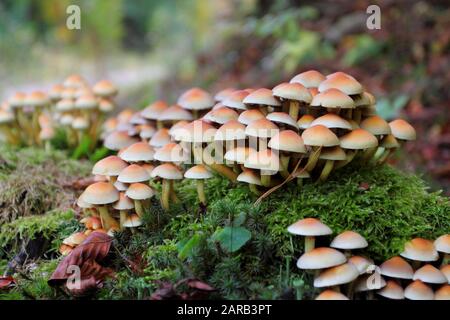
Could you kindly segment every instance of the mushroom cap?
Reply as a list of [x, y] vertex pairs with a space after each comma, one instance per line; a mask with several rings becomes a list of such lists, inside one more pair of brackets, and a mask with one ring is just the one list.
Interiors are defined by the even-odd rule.
[[196, 143], [201, 143], [212, 142], [216, 133], [216, 129], [211, 125], [201, 120], [196, 120], [184, 126], [176, 131], [176, 135], [175, 139], [185, 142]]
[[290, 81], [290, 83], [299, 83], [305, 87], [308, 88], [317, 88], [320, 84], [322, 82], [326, 79], [324, 75], [319, 72], [315, 70], [310, 70], [301, 73], [293, 77]]
[[315, 119], [314, 118], [312, 122], [310, 122], [310, 126], [321, 125], [322, 125], [328, 128], [337, 128], [349, 130], [353, 130], [351, 125], [348, 121], [333, 113], [328, 113], [324, 115]]
[[167, 103], [161, 100], [159, 100], [154, 102], [146, 107], [141, 111], [141, 115], [146, 119], [153, 120], [158, 120], [159, 116], [166, 110], [168, 109], [168, 107]]
[[28, 94], [25, 98], [25, 105], [30, 106], [39, 106], [37, 107], [43, 106], [49, 103], [49, 99], [47, 95], [43, 92], [39, 91], [35, 91], [30, 94]]
[[130, 146], [138, 141], [137, 139], [130, 137], [126, 131], [116, 131], [109, 133], [105, 138], [104, 142], [104, 146], [109, 149], [112, 150], [118, 151], [119, 150]]
[[343, 92], [337, 89], [329, 89], [320, 93], [313, 97], [312, 101], [310, 105], [314, 107], [335, 108], [347, 109], [351, 109], [355, 107], [353, 99]]
[[75, 246], [79, 245], [88, 237], [82, 232], [75, 232], [77, 233], [73, 233], [69, 238], [70, 239], [69, 241]]
[[187, 121], [191, 121], [193, 120], [193, 116], [190, 111], [187, 110], [178, 105], [174, 105], [162, 111], [157, 119], [157, 120], [162, 121], [180, 121], [182, 120]]
[[306, 149], [304, 145], [303, 140], [297, 133], [291, 130], [284, 130], [279, 132], [270, 139], [268, 146], [272, 149], [288, 152], [301, 153], [306, 153]]
[[97, 182], [92, 184], [86, 188], [82, 195], [82, 199], [86, 202], [90, 204], [96, 205], [100, 205], [109, 204], [115, 202], [119, 199], [119, 193], [110, 182]]
[[377, 290], [382, 288], [386, 286], [386, 282], [384, 278], [377, 272], [376, 271], [373, 273], [364, 275], [357, 279], [356, 283], [355, 284], [355, 292], [363, 292], [373, 290]]
[[438, 253], [435, 248], [432, 241], [421, 238], [415, 238], [405, 244], [404, 251], [400, 255], [411, 260], [422, 261], [436, 261], [439, 257]]
[[230, 161], [242, 164], [244, 164], [251, 152], [256, 152], [254, 149], [246, 147], [237, 147], [227, 151], [224, 156], [224, 159]]
[[401, 300], [404, 299], [404, 291], [403, 289], [396, 281], [392, 280], [387, 280], [385, 286], [381, 289], [377, 291], [377, 294], [386, 298], [391, 299]]
[[73, 88], [78, 88], [82, 86], [86, 85], [86, 81], [81, 75], [77, 74], [71, 74], [73, 75], [69, 75], [63, 82], [63, 86]]
[[349, 258], [348, 257], [348, 262], [349, 262], [355, 265], [355, 266], [358, 270], [360, 274], [363, 274], [367, 272], [369, 266], [373, 265], [374, 263], [371, 259], [361, 256], [353, 256]]
[[63, 114], [60, 119], [60, 121], [61, 125], [66, 126], [71, 126], [72, 123], [74, 118], [71, 114]]
[[129, 210], [134, 209], [134, 202], [123, 192], [122, 191], [119, 195], [119, 199], [115, 204], [114, 202], [113, 208], [119, 210]]
[[189, 169], [185, 172], [184, 177], [190, 179], [208, 179], [213, 177], [213, 174], [203, 165], [199, 164], [199, 165], [194, 166]]
[[55, 132], [53, 128], [54, 127], [44, 127], [40, 130], [39, 137], [40, 139], [44, 141], [51, 140], [55, 136]]
[[15, 94], [11, 96], [8, 100], [9, 105], [13, 108], [19, 107], [23, 107], [25, 103], [26, 94], [22, 92], [16, 92]]
[[288, 227], [288, 232], [292, 234], [304, 236], [319, 236], [332, 234], [332, 230], [326, 225], [319, 220], [315, 218], [305, 218], [296, 222]]
[[149, 142], [149, 145], [155, 148], [159, 148], [171, 142], [171, 138], [169, 134], [169, 129], [165, 128], [160, 128], [162, 129], [157, 130], [152, 137]]
[[70, 99], [62, 99], [58, 101], [56, 105], [56, 110], [60, 112], [70, 111], [74, 109], [75, 107], [75, 103]]
[[221, 90], [215, 94], [214, 99], [219, 102], [221, 102], [231, 96], [236, 90], [237, 89], [231, 88], [226, 88], [222, 90]]
[[360, 123], [360, 127], [373, 134], [374, 135], [386, 135], [391, 134], [391, 129], [388, 123], [382, 118], [379, 116], [375, 115], [369, 117], [365, 119]]
[[335, 249], [331, 248], [323, 247], [319, 247], [321, 248], [316, 248], [310, 251], [305, 253], [298, 259], [297, 264], [298, 269], [322, 269], [340, 265], [346, 262], [346, 257], [339, 251]]
[[270, 138], [276, 135], [279, 131], [278, 127], [272, 122], [264, 118], [252, 122], [246, 127], [245, 132], [247, 136], [255, 137], [260, 138]]
[[114, 187], [119, 191], [126, 191], [128, 189], [128, 185], [119, 181], [115, 181], [117, 182], [114, 182]]
[[355, 98], [354, 99], [356, 108], [357, 107], [366, 107], [372, 105], [373, 105], [376, 103], [375, 98], [373, 95], [368, 92], [364, 92]]
[[147, 124], [147, 120], [146, 119], [142, 117], [140, 112], [136, 112], [136, 114], [135, 112], [131, 118], [130, 117], [129, 124], [136, 125], [140, 125]]
[[312, 122], [316, 119], [311, 115], [307, 114], [300, 117], [300, 118], [297, 122], [299, 129], [306, 129], [310, 127]]
[[84, 200], [82, 196], [83, 194], [79, 196], [77, 200], [77, 206], [81, 208], [91, 208], [95, 207], [93, 205], [88, 203], [85, 201]]
[[155, 160], [157, 160], [163, 162], [182, 162], [187, 160], [187, 155], [183, 149], [182, 146], [176, 143], [169, 143], [157, 150], [154, 156]]
[[385, 136], [380, 143], [380, 146], [389, 149], [398, 148], [400, 145], [397, 140], [392, 134], [389, 134]]
[[179, 180], [183, 179], [183, 175], [180, 169], [176, 166], [170, 163], [164, 163], [154, 168], [151, 175], [153, 178], [158, 177], [168, 180]]
[[72, 122], [72, 128], [76, 129], [77, 130], [84, 130], [88, 128], [89, 126], [89, 120], [82, 116], [77, 116], [79, 117], [75, 117]]
[[312, 146], [325, 147], [329, 147], [338, 146], [340, 143], [339, 138], [330, 130], [324, 126], [320, 125], [311, 126], [304, 131], [301, 136], [303, 140], [305, 145]]
[[347, 156], [343, 149], [338, 146], [334, 146], [336, 147], [327, 147], [322, 149], [320, 154], [318, 159], [329, 160], [337, 161], [341, 160], [345, 160]]
[[258, 185], [262, 185], [262, 183], [259, 174], [254, 171], [250, 169], [244, 169], [238, 176], [236, 181], [243, 182], [250, 184]]
[[343, 294], [335, 291], [328, 289], [324, 291], [315, 298], [315, 300], [348, 300], [350, 299]]
[[340, 138], [340, 146], [345, 149], [360, 150], [369, 148], [373, 148], [378, 146], [378, 141], [376, 137], [371, 133], [363, 129], [358, 128], [353, 130]]
[[351, 282], [356, 279], [359, 275], [358, 271], [354, 265], [350, 263], [345, 263], [325, 270], [320, 273], [319, 276], [314, 279], [314, 287], [326, 287], [339, 285]]
[[103, 97], [108, 97], [116, 95], [118, 92], [118, 90], [111, 81], [107, 80], [102, 80], [98, 82], [93, 86], [93, 92], [97, 95]]
[[443, 286], [436, 291], [435, 291], [434, 295], [434, 299], [437, 300], [450, 300], [450, 285], [443, 285]]
[[115, 106], [114, 102], [107, 99], [100, 98], [99, 103], [98, 101], [98, 106], [99, 110], [103, 113], [108, 113], [114, 110]]
[[245, 125], [242, 124], [235, 120], [230, 120], [221, 126], [216, 132], [214, 138], [217, 141], [227, 141], [242, 140], [246, 139], [245, 129]]
[[125, 194], [131, 199], [136, 200], [143, 200], [148, 199], [154, 196], [155, 195], [155, 191], [150, 187], [146, 184], [142, 183], [132, 183], [127, 190]]
[[318, 87], [319, 92], [323, 92], [329, 89], [334, 88], [338, 89], [348, 95], [354, 95], [363, 93], [363, 88], [361, 84], [354, 78], [343, 73], [337, 73], [333, 75], [329, 75]]
[[438, 269], [432, 265], [430, 264], [426, 264], [420, 268], [414, 273], [413, 280], [420, 280], [425, 283], [439, 284], [448, 283], [447, 279], [443, 273]]
[[252, 92], [244, 98], [243, 103], [247, 105], [261, 105], [277, 107], [281, 106], [281, 103], [273, 96], [272, 91], [272, 90], [265, 88], [261, 88]]
[[140, 138], [145, 139], [150, 139], [156, 133], [156, 129], [154, 126], [147, 124], [143, 125], [138, 126], [139, 134]]
[[298, 129], [298, 125], [296, 121], [288, 114], [284, 112], [271, 112], [273, 113], [269, 113], [266, 117], [266, 119], [276, 123], [280, 123], [283, 124], [288, 125], [296, 129]]
[[408, 299], [413, 300], [432, 300], [434, 299], [434, 295], [433, 291], [430, 287], [419, 280], [415, 280], [405, 288], [404, 292], [404, 296]]
[[347, 250], [357, 249], [364, 248], [368, 246], [368, 244], [365, 238], [363, 237], [358, 233], [354, 231], [344, 231], [333, 239], [330, 245], [330, 247]]
[[265, 171], [270, 174], [278, 171], [280, 167], [279, 158], [277, 154], [271, 150], [266, 149], [256, 152], [250, 152], [244, 164], [245, 167]]
[[221, 108], [214, 109], [208, 112], [204, 117], [204, 119], [218, 124], [224, 124], [232, 120], [237, 120], [239, 116], [237, 112], [230, 108], [226, 107], [219, 107]]
[[144, 142], [137, 142], [128, 147], [124, 150], [121, 152], [120, 157], [122, 160], [129, 162], [143, 162], [152, 161], [154, 158], [155, 152], [154, 150], [148, 143]]
[[133, 109], [131, 109], [127, 108], [119, 112], [117, 116], [117, 120], [121, 123], [127, 123], [131, 118], [135, 112]]
[[134, 183], [146, 181], [150, 180], [150, 176], [148, 172], [143, 168], [140, 166], [136, 164], [131, 164], [121, 171], [117, 179], [119, 181], [125, 183]]
[[98, 104], [98, 102], [95, 96], [91, 94], [85, 94], [81, 96], [75, 101], [75, 107], [78, 109], [89, 110], [97, 108]]
[[249, 92], [245, 90], [237, 90], [232, 93], [232, 94], [222, 101], [222, 104], [227, 107], [240, 110], [246, 110], [247, 108], [243, 101], [249, 94]]
[[448, 254], [450, 254], [450, 234], [446, 234], [441, 236], [434, 241], [434, 245], [437, 251], [440, 252]]
[[450, 284], [450, 264], [445, 265], [441, 266], [440, 271], [445, 275], [447, 279], [449, 284]]
[[413, 277], [414, 271], [410, 264], [402, 258], [398, 256], [394, 256], [396, 257], [391, 258], [380, 265], [380, 274], [393, 278], [404, 279], [412, 279]]
[[248, 125], [256, 120], [265, 119], [265, 117], [263, 113], [260, 110], [256, 109], [250, 109], [252, 110], [247, 110], [243, 112], [239, 115], [238, 120], [239, 122], [245, 125]]
[[176, 129], [177, 130], [188, 124], [190, 122], [182, 120], [177, 122], [173, 125], [171, 127], [169, 130], [169, 135], [175, 140], [176, 133]]
[[300, 101], [305, 102], [309, 104], [312, 100], [312, 96], [306, 87], [299, 83], [293, 82], [295, 83], [282, 83], [276, 86], [272, 91], [273, 95], [282, 99]]
[[126, 168], [129, 165], [123, 160], [117, 156], [112, 155], [98, 161], [94, 166], [92, 170], [92, 174], [98, 175], [113, 176], [118, 176], [122, 170]]
[[138, 227], [142, 225], [143, 224], [140, 218], [137, 214], [131, 214], [130, 216], [129, 214], [123, 224], [123, 227], [129, 228]]
[[416, 132], [415, 130], [409, 123], [402, 119], [399, 119], [388, 122], [392, 132], [395, 138], [403, 140], [415, 140], [416, 138]]
[[54, 100], [58, 100], [61, 99], [61, 94], [64, 89], [64, 85], [60, 84], [54, 84], [49, 91], [48, 96], [49, 94], [50, 99]]
[[210, 109], [214, 104], [214, 100], [209, 93], [199, 88], [192, 88], [192, 89], [185, 91], [179, 98], [177, 102], [182, 108], [192, 110], [199, 110]]

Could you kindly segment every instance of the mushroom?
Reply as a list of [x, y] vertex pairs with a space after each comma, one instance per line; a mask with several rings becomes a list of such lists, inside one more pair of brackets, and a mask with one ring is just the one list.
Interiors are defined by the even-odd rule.
[[258, 151], [262, 151], [267, 149], [267, 140], [271, 138], [276, 135], [279, 131], [278, 127], [272, 122], [264, 118], [262, 119], [256, 120], [252, 122], [247, 126], [245, 130], [245, 134], [249, 137], [249, 146], [253, 148]]
[[[374, 115], [365, 119], [360, 123], [360, 127], [365, 130], [373, 134], [378, 140], [379, 144], [380, 144], [383, 138], [391, 133], [391, 129], [389, 125], [385, 120], [378, 116]], [[368, 161], [373, 157], [378, 150], [381, 146], [370, 148], [366, 150], [363, 156], [363, 160]]]
[[[318, 87], [319, 92], [323, 92], [334, 88], [339, 90], [344, 93], [353, 98], [353, 100], [357, 100], [364, 91], [362, 85], [353, 77], [346, 74], [342, 72], [338, 72], [327, 76], [327, 78], [323, 81], [322, 81]], [[352, 119], [352, 109], [349, 109], [349, 114], [348, 112], [347, 118]]]
[[[316, 119], [311, 119], [314, 121], [310, 122], [309, 126], [322, 125], [326, 127], [332, 131], [338, 136], [342, 136], [342, 132], [347, 133], [353, 129], [351, 123], [345, 119], [333, 113], [328, 113]], [[305, 120], [309, 118], [304, 119]]]
[[108, 204], [111, 204], [119, 200], [119, 193], [110, 182], [97, 182], [87, 187], [82, 196], [84, 201], [95, 206], [95, 208], [99, 211], [102, 222], [103, 227], [108, 230], [111, 228], [117, 228], [120, 226], [117, 222], [110, 214], [107, 207]]
[[144, 207], [142, 201], [149, 199], [154, 196], [155, 193], [153, 189], [147, 185], [142, 183], [132, 183], [129, 187], [125, 193], [126, 196], [131, 199], [134, 200], [134, 207], [137, 215], [141, 218], [143, 217], [144, 213]]
[[290, 83], [298, 83], [309, 89], [312, 88], [316, 88], [326, 79], [324, 75], [319, 72], [315, 70], [309, 70], [304, 72], [303, 72], [293, 77], [290, 81]]
[[312, 102], [312, 97], [310, 93], [306, 87], [299, 83], [293, 82], [295, 83], [283, 83], [275, 87], [272, 91], [274, 96], [278, 98], [282, 101], [288, 101], [289, 105], [289, 115], [297, 122], [300, 112], [300, 104], [304, 104], [308, 105]]
[[438, 269], [432, 265], [431, 264], [427, 264], [416, 270], [413, 276], [413, 280], [419, 280], [425, 283], [434, 284], [443, 284], [448, 282], [447, 279], [443, 273]]
[[335, 237], [331, 242], [330, 247], [338, 249], [345, 250], [347, 257], [351, 255], [349, 250], [351, 250], [366, 248], [368, 244], [364, 237], [362, 237], [359, 233], [352, 231], [344, 231]]
[[406, 287], [404, 291], [404, 295], [407, 299], [412, 300], [434, 300], [434, 295], [433, 291], [430, 287], [419, 280], [416, 280]]
[[447, 265], [441, 265], [440, 270], [446, 277], [448, 281], [449, 285], [450, 283], [450, 264], [445, 264]]
[[336, 165], [336, 169], [344, 166], [351, 162], [359, 151], [377, 147], [378, 145], [378, 140], [374, 135], [367, 131], [363, 129], [356, 129], [345, 135], [340, 138], [340, 144], [341, 148], [349, 150], [346, 160], [340, 162]]
[[262, 184], [261, 180], [258, 174], [252, 170], [250, 169], [244, 169], [239, 175], [237, 178], [237, 181], [242, 182], [248, 183], [249, 185], [250, 191], [257, 195], [260, 195], [260, 191], [257, 188], [258, 184], [260, 187]]
[[119, 196], [119, 199], [113, 206], [114, 209], [119, 210], [120, 214], [120, 229], [122, 230], [124, 226], [124, 224], [128, 216], [128, 215], [127, 211], [133, 209], [135, 207], [133, 203], [127, 195], [123, 192], [121, 192]]
[[439, 257], [438, 253], [435, 248], [432, 241], [421, 238], [415, 238], [405, 244], [404, 251], [400, 253], [401, 256], [408, 259], [413, 260], [413, 267], [418, 268], [421, 262], [425, 262], [436, 261]]
[[198, 196], [200, 203], [204, 204], [205, 206], [206, 202], [206, 198], [204, 190], [204, 184], [206, 179], [209, 179], [213, 177], [212, 173], [206, 169], [206, 167], [202, 165], [197, 165], [185, 171], [184, 177], [188, 179], [193, 179], [197, 180], [197, 190]]
[[240, 146], [240, 145], [244, 146], [246, 138], [245, 129], [244, 125], [235, 120], [230, 120], [221, 126], [215, 133], [214, 140], [216, 144], [215, 157], [222, 157], [223, 153], [223, 149], [225, 149], [225, 153], [232, 149]]
[[85, 118], [82, 116], [77, 116], [79, 117], [75, 117], [72, 122], [72, 128], [76, 131], [77, 135], [77, 140], [79, 145], [82, 143], [85, 133], [89, 127], [89, 121]]
[[280, 157], [281, 175], [286, 179], [289, 174], [289, 163], [291, 154], [304, 154], [307, 152], [302, 139], [297, 133], [291, 130], [283, 130], [278, 133], [271, 138], [268, 145], [272, 150], [278, 150], [280, 153]]
[[92, 89], [94, 94], [99, 97], [107, 99], [109, 99], [113, 97], [118, 94], [118, 90], [113, 84], [113, 83], [108, 80], [101, 80], [94, 85]]
[[227, 161], [227, 163], [234, 163], [235, 166], [241, 165], [242, 169], [242, 170], [246, 170], [243, 168], [246, 160], [251, 152], [256, 152], [254, 149], [246, 147], [237, 147], [227, 151], [224, 156], [225, 161]]
[[386, 261], [380, 265], [380, 273], [385, 276], [392, 278], [399, 279], [412, 279], [413, 277], [414, 271], [410, 264], [400, 257], [396, 256]]
[[434, 245], [437, 251], [443, 253], [444, 255], [442, 262], [442, 266], [450, 262], [450, 234], [446, 234], [441, 236], [434, 241]]
[[273, 108], [277, 107], [281, 107], [281, 103], [274, 97], [271, 90], [265, 88], [261, 88], [256, 90], [252, 92], [243, 99], [243, 103], [249, 108], [258, 107], [261, 112], [266, 116]]
[[248, 125], [253, 122], [261, 119], [265, 119], [265, 115], [260, 111], [257, 109], [251, 109], [243, 112], [239, 115], [238, 120], [241, 124]]
[[319, 220], [314, 218], [306, 218], [300, 220], [293, 224], [288, 227], [287, 231], [292, 234], [298, 235], [305, 236], [305, 241], [304, 252], [306, 253], [311, 251], [315, 246], [315, 237], [320, 236], [332, 234], [332, 230], [328, 226], [324, 224]]
[[208, 112], [203, 118], [208, 121], [221, 125], [225, 124], [229, 121], [236, 120], [238, 119], [239, 115], [236, 111], [230, 108], [226, 107], [219, 107], [221, 108], [214, 109]]
[[301, 133], [312, 125], [310, 124], [316, 119], [311, 115], [307, 114], [302, 116], [298, 119], [297, 123], [300, 133]]
[[[339, 251], [332, 248], [320, 247], [304, 253], [297, 261], [297, 267], [300, 269], [308, 269], [312, 270], [323, 269], [341, 265], [347, 261], [346, 257]], [[355, 270], [357, 268], [352, 265]], [[356, 271], [358, 276], [360, 274]]]
[[387, 280], [385, 286], [381, 289], [377, 291], [377, 294], [383, 297], [390, 299], [398, 300], [402, 300], [405, 298], [404, 293], [402, 286], [398, 284], [395, 280]]
[[324, 148], [322, 149], [320, 154], [319, 157], [320, 160], [326, 160], [325, 164], [322, 169], [319, 179], [321, 181], [326, 181], [329, 175], [332, 171], [337, 160], [338, 161], [342, 161], [346, 160], [346, 154], [343, 150], [343, 149], [338, 146], [334, 146], [336, 147], [332, 147]]
[[227, 107], [234, 109], [236, 109], [239, 111], [243, 110], [247, 110], [247, 106], [245, 105], [243, 101], [249, 94], [249, 92], [245, 90], [239, 90], [235, 91], [222, 101], [222, 104]]
[[374, 264], [373, 260], [370, 259], [362, 256], [352, 256], [348, 258], [348, 262], [349, 262], [355, 265], [355, 266], [358, 270], [360, 274], [364, 274], [364, 273], [368, 272], [368, 268]]
[[310, 105], [312, 110], [316, 109], [316, 112], [320, 114], [323, 110], [317, 107], [326, 108], [327, 111], [339, 115], [342, 109], [347, 110], [351, 110], [355, 108], [353, 100], [347, 95], [341, 91], [337, 89], [332, 88], [325, 91], [321, 92], [315, 96], [313, 98]]
[[386, 286], [386, 282], [384, 278], [379, 275], [376, 270], [374, 274], [370, 274], [364, 275], [358, 278], [355, 282], [350, 284], [349, 288], [350, 296], [352, 296], [352, 291], [357, 292], [368, 292], [368, 299], [371, 300], [373, 299], [373, 290], [378, 290], [383, 288]]
[[226, 88], [216, 93], [214, 97], [215, 101], [220, 102], [224, 101], [225, 100], [229, 97], [230, 97], [232, 93], [236, 91], [236, 89], [232, 88]]
[[192, 111], [194, 119], [198, 119], [200, 115], [199, 116], [199, 112], [207, 109], [211, 109], [214, 104], [214, 100], [209, 93], [199, 88], [192, 88], [182, 94], [179, 98], [177, 102], [182, 108], [187, 109]]
[[125, 161], [130, 163], [149, 162], [153, 160], [155, 152], [153, 148], [149, 144], [145, 142], [137, 142], [124, 149], [120, 154], [120, 158]]
[[270, 149], [266, 149], [258, 152], [250, 152], [244, 164], [246, 168], [256, 169], [260, 170], [261, 176], [261, 182], [264, 187], [269, 187], [271, 184], [271, 176], [277, 173], [280, 167], [278, 155]]
[[325, 290], [314, 299], [316, 300], [348, 300], [350, 299], [341, 293], [328, 289], [326, 290]]
[[443, 286], [436, 291], [435, 290], [434, 296], [434, 300], [450, 300], [450, 285], [443, 285]]
[[132, 214], [127, 216], [123, 224], [123, 227], [126, 228], [133, 228], [132, 230], [134, 233], [133, 229], [142, 225], [142, 222], [140, 218], [137, 214]]
[[293, 129], [298, 130], [298, 125], [296, 121], [288, 114], [284, 112], [271, 112], [273, 113], [269, 113], [266, 117], [266, 119], [271, 121], [275, 123], [282, 129]]
[[353, 264], [349, 263], [342, 263], [344, 264], [337, 265], [333, 267], [326, 269], [319, 274], [314, 280], [314, 287], [318, 288], [327, 287], [334, 287], [338, 292], [340, 285], [352, 282], [359, 276], [359, 272]]
[[110, 156], [98, 161], [94, 166], [92, 170], [92, 174], [97, 175], [108, 176], [111, 183], [115, 183], [119, 175], [128, 165], [126, 162], [117, 156]]
[[[416, 139], [416, 132], [415, 130], [409, 123], [402, 119], [399, 119], [389, 122], [389, 126], [391, 130], [393, 136], [399, 141], [400, 145], [407, 141], [411, 141]], [[387, 159], [392, 153], [395, 149], [391, 149], [389, 153], [383, 158]]]
[[381, 164], [385, 162], [389, 156], [389, 155], [393, 153], [395, 149], [397, 149], [400, 145], [396, 138], [391, 134], [387, 135], [382, 139], [378, 148], [372, 159], [371, 163], [373, 164], [377, 163]]
[[164, 163], [154, 168], [151, 174], [151, 178], [160, 177], [162, 180], [162, 189], [161, 202], [162, 206], [165, 210], [169, 210], [170, 206], [170, 201], [169, 203], [171, 193], [170, 180], [180, 180], [184, 177], [181, 171], [178, 167], [171, 163]]
[[167, 144], [171, 142], [171, 138], [169, 134], [169, 129], [165, 128], [161, 128], [153, 135], [149, 142], [149, 145], [155, 148], [160, 148]]
[[158, 120], [161, 123], [169, 122], [173, 125], [180, 121], [191, 121], [193, 120], [193, 116], [189, 110], [184, 109], [177, 105], [175, 105], [166, 109], [159, 115]]
[[43, 128], [42, 128], [39, 134], [39, 139], [44, 143], [44, 147], [46, 152], [50, 152], [52, 148], [51, 141], [54, 138], [55, 134], [53, 127], [45, 127]]
[[132, 183], [145, 182], [150, 180], [150, 176], [148, 172], [143, 168], [140, 166], [135, 164], [131, 164], [122, 170], [116, 180], [123, 183], [127, 183], [131, 184]]
[[139, 142], [137, 139], [130, 137], [126, 131], [113, 131], [105, 137], [104, 141], [104, 145], [107, 149], [117, 151], [121, 149], [125, 148], [137, 142]]
[[163, 123], [159, 120], [159, 116], [166, 110], [167, 110], [168, 106], [166, 102], [159, 100], [154, 102], [146, 107], [141, 111], [141, 116], [149, 120], [156, 121], [156, 123], [157, 129], [161, 129], [163, 127]]

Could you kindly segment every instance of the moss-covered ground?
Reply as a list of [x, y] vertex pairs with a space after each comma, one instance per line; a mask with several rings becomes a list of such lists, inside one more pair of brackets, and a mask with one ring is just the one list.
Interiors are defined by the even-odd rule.
[[[354, 230], [362, 234], [369, 242], [369, 248], [356, 253], [369, 256], [377, 263], [399, 253], [405, 241], [415, 237], [433, 239], [450, 231], [450, 201], [438, 192], [431, 192], [419, 177], [403, 173], [388, 166], [362, 168], [353, 166], [332, 174], [328, 182], [320, 184], [306, 182], [302, 187], [292, 183], [273, 193], [258, 206], [254, 205], [256, 197], [248, 191], [248, 186], [241, 184], [236, 185], [217, 177], [206, 182], [207, 208], [198, 207], [195, 183], [191, 181], [184, 181], [176, 187], [180, 202], [173, 204], [170, 212], [162, 212], [158, 199], [154, 199], [144, 219], [145, 224], [134, 234], [128, 231], [118, 234], [114, 242], [110, 263], [117, 272], [117, 277], [106, 282], [93, 298], [100, 299], [147, 299], [163, 282], [175, 283], [183, 278], [194, 277], [208, 283], [217, 289], [209, 298], [300, 298], [311, 298], [317, 294], [311, 286], [312, 274], [302, 272], [295, 267], [295, 261], [302, 254], [303, 238], [289, 235], [286, 231], [287, 226], [304, 217], [318, 217], [332, 228], [335, 235], [344, 230]], [[24, 280], [18, 275], [21, 280], [17, 288], [1, 298], [27, 298], [64, 297], [43, 284], [41, 293], [35, 291], [38, 281]], [[80, 227], [70, 215], [50, 231], [55, 239], [60, 239]], [[37, 261], [38, 266], [49, 267], [56, 266], [55, 260]], [[9, 235], [26, 223], [12, 222], [9, 226]], [[44, 273], [37, 267], [38, 273], [30, 271], [27, 278], [40, 279]], [[332, 236], [318, 238], [317, 245], [328, 245], [331, 240]], [[35, 219], [51, 219], [47, 215]], [[0, 239], [6, 238], [1, 230]], [[29, 217], [29, 225], [35, 225]], [[22, 230], [21, 236], [27, 236]]]

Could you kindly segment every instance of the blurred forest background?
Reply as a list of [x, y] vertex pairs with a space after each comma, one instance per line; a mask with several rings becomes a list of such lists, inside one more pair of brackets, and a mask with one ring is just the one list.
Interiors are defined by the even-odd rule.
[[[162, 98], [172, 103], [184, 89], [194, 86], [200, 86], [212, 92], [228, 87], [272, 87], [302, 71], [313, 68], [325, 73], [342, 70], [355, 76], [378, 99], [377, 110], [386, 120], [400, 115], [412, 122], [418, 133], [418, 141], [408, 145], [404, 154], [398, 156], [397, 163], [405, 169], [423, 174], [435, 188], [443, 188], [450, 195], [450, 9], [448, 1], [370, 1], [358, 0], [352, 1], [238, 0], [132, 0], [0, 0], [0, 99], [5, 99], [16, 90], [46, 89], [72, 73], [80, 73], [92, 82], [106, 77], [114, 81], [121, 89], [119, 100], [122, 106], [142, 107], [153, 99]], [[381, 6], [381, 30], [368, 30], [366, 26], [366, 9], [371, 3]], [[81, 30], [66, 29], [66, 7], [75, 3], [81, 7]]]

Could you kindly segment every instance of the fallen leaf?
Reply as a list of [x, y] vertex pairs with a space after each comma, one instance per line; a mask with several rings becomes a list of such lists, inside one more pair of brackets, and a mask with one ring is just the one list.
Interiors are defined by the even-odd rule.
[[0, 277], [0, 290], [4, 289], [8, 289], [9, 288], [15, 284], [15, 279], [13, 277], [9, 276], [4, 276], [6, 277]]

